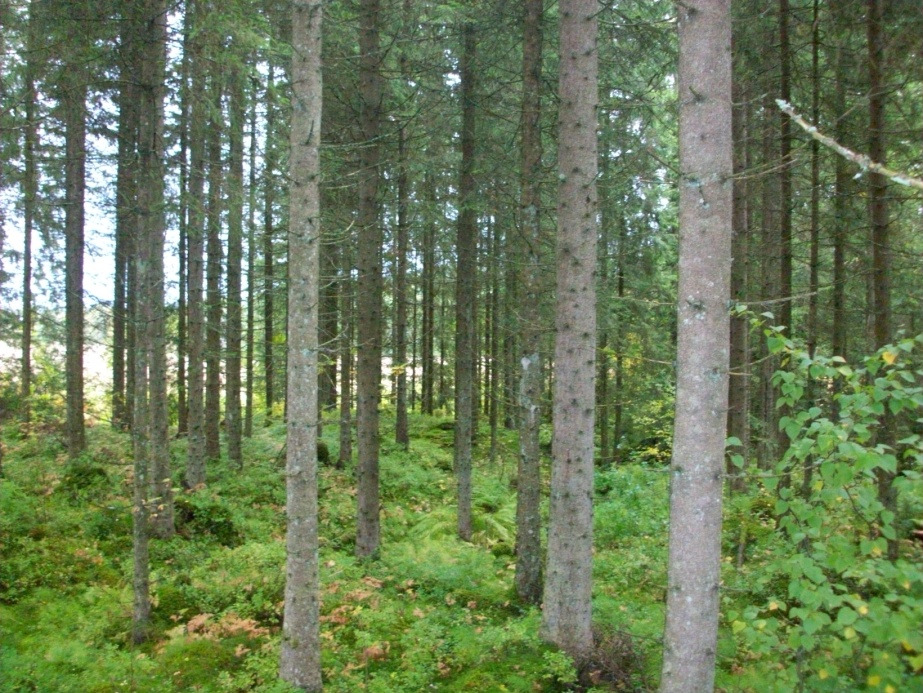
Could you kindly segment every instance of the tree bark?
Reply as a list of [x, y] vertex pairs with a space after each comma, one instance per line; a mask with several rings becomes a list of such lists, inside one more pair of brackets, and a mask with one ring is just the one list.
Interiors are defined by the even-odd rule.
[[286, 579], [280, 669], [282, 679], [305, 691], [320, 691], [322, 687], [320, 651], [319, 611], [320, 596], [318, 555], [317, 420], [317, 400], [320, 214], [320, 146], [322, 92], [321, 59], [321, 31], [322, 5], [320, 0], [297, 1], [293, 3], [292, 71], [293, 101], [290, 166], [289, 289], [287, 461], [286, 465], [287, 487]]
[[546, 581], [544, 591], [542, 632], [544, 637], [579, 661], [589, 656], [593, 646], [591, 623], [593, 479], [594, 457], [596, 314], [595, 274], [598, 230], [597, 173], [597, 2], [593, 0], [565, 0], [561, 2], [558, 151], [558, 228], [556, 258], [557, 284], [553, 411], [554, 422]]
[[84, 205], [86, 181], [86, 124], [87, 72], [78, 57], [65, 71], [67, 84], [62, 84], [66, 158], [65, 163], [65, 241], [66, 366], [66, 423], [68, 456], [72, 461], [85, 450], [83, 349], [84, 345], [83, 265], [85, 212]]
[[[407, 279], [409, 188], [408, 164], [406, 146], [406, 126], [402, 123], [398, 135], [398, 169], [397, 176], [398, 200], [395, 259], [394, 301], [396, 306], [395, 323], [394, 365], [398, 368], [396, 379], [395, 426], [395, 442], [406, 450], [409, 446], [407, 407]], [[402, 59], [402, 73], [405, 69], [406, 59]]]
[[34, 15], [34, 5], [30, 3], [28, 34], [28, 55], [26, 59], [24, 92], [25, 108], [25, 122], [23, 142], [24, 169], [22, 183], [23, 205], [23, 231], [24, 241], [22, 261], [23, 284], [22, 295], [21, 381], [21, 420], [27, 431], [31, 421], [32, 363], [31, 359], [33, 323], [32, 263], [32, 247], [38, 185], [35, 151], [38, 145], [38, 126], [36, 114], [35, 59], [34, 54], [34, 24], [37, 20]]
[[355, 333], [354, 300], [353, 301], [354, 287], [351, 277], [352, 267], [352, 254], [349, 249], [352, 241], [351, 237], [346, 240], [341, 257], [342, 265], [339, 282], [341, 327], [339, 340], [340, 350], [340, 419], [338, 467], [343, 469], [352, 459], [353, 344]]
[[[791, 120], [787, 115], [780, 113], [780, 264], [780, 307], [779, 324], [785, 328], [786, 337], [792, 338], [792, 309], [793, 295], [792, 272], [792, 208], [793, 204], [792, 185], [792, 163], [791, 149], [792, 145]], [[780, 80], [779, 91], [781, 99], [787, 103], [791, 102], [791, 54], [789, 32], [789, 0], [779, 0]]]
[[257, 102], [255, 86], [251, 101], [249, 158], [248, 165], [248, 212], [247, 235], [247, 299], [246, 352], [246, 392], [243, 435], [248, 438], [252, 437], [254, 392], [255, 334], [256, 272], [255, 268], [256, 252], [256, 165], [257, 143]]
[[242, 280], [244, 179], [243, 174], [244, 134], [246, 115], [246, 107], [242, 72], [236, 66], [229, 74], [229, 147], [228, 176], [228, 218], [226, 303], [227, 307], [226, 334], [226, 370], [225, 415], [229, 462], [239, 469], [244, 466], [241, 447], [242, 435], [241, 404]]
[[273, 246], [274, 226], [274, 190], [275, 148], [272, 140], [275, 135], [274, 73], [272, 60], [269, 63], [265, 98], [266, 102], [266, 130], [264, 176], [264, 209], [263, 254], [264, 281], [263, 289], [264, 365], [265, 406], [266, 410], [265, 422], [267, 426], [271, 423], [273, 406], [275, 401], [274, 380], [275, 373], [274, 362], [274, 250]]
[[459, 183], [457, 237], [455, 362], [455, 412], [454, 465], [457, 482], [457, 529], [459, 538], [466, 541], [471, 540], [471, 469], [474, 397], [474, 372], [475, 326], [474, 299], [477, 246], [477, 223], [475, 205], [476, 184], [474, 176], [475, 116], [474, 89], [474, 67], [476, 39], [473, 25], [467, 22], [462, 29], [462, 50], [459, 67], [462, 114], [460, 179]]
[[187, 31], [192, 37], [189, 44], [190, 61], [190, 160], [188, 197], [189, 219], [187, 227], [188, 243], [188, 431], [187, 467], [185, 477], [185, 486], [192, 489], [206, 482], [204, 391], [205, 322], [203, 301], [204, 273], [203, 257], [205, 230], [205, 132], [206, 114], [204, 60], [202, 49], [202, 0], [195, 0], [187, 10], [186, 21], [191, 24]]
[[220, 236], [222, 203], [223, 164], [221, 159], [222, 79], [218, 66], [213, 63], [209, 96], [212, 100], [207, 145], [208, 167], [208, 190], [206, 232], [206, 304], [205, 349], [206, 370], [205, 381], [205, 457], [208, 462], [220, 460], [221, 337], [222, 306], [220, 285], [221, 277], [222, 250]]
[[733, 226], [733, 178], [731, 28], [729, 0], [696, 0], [678, 5], [679, 23], [680, 231], [676, 414], [671, 474], [669, 558], [666, 619], [661, 689], [665, 693], [713, 690], [717, 638], [721, 549], [721, 514], [726, 412], [728, 399], [730, 273]]
[[421, 357], [422, 364], [421, 383], [421, 413], [432, 416], [434, 409], [435, 360], [434, 352], [435, 340], [435, 268], [436, 258], [435, 249], [436, 225], [432, 218], [435, 214], [437, 203], [435, 183], [431, 174], [427, 173], [424, 178], [424, 192], [428, 206], [428, 217], [423, 227], [422, 271], [423, 275], [422, 288], [422, 334]]
[[520, 265], [519, 287], [522, 292], [522, 301], [516, 307], [520, 340], [519, 413], [517, 419], [519, 427], [519, 448], [517, 478], [517, 503], [516, 568], [515, 579], [517, 595], [525, 602], [535, 604], [540, 603], [542, 590], [541, 539], [541, 485], [539, 436], [541, 385], [541, 321], [540, 306], [542, 266], [540, 253], [542, 242], [540, 210], [541, 149], [540, 113], [543, 0], [528, 0], [524, 7], [523, 26], [523, 84], [521, 118], [520, 207], [520, 247], [517, 254]]
[[382, 86], [380, 40], [380, 0], [368, 0], [361, 5], [360, 22], [360, 80], [361, 122], [364, 145], [362, 150], [358, 221], [358, 354], [357, 387], [358, 453], [357, 482], [357, 530], [356, 553], [360, 558], [377, 554], [380, 540], [379, 485], [379, 410], [381, 379], [382, 326], [382, 230], [380, 222], [378, 201]]

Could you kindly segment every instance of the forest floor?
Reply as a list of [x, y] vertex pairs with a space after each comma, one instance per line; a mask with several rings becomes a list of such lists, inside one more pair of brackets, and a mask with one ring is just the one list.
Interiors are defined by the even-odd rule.
[[[79, 464], [69, 466], [59, 437], [50, 434], [8, 441], [0, 490], [0, 691], [80, 692], [129, 691], [287, 691], [276, 678], [284, 579], [284, 425], [275, 422], [245, 441], [243, 471], [221, 462], [210, 466], [207, 489], [177, 495], [175, 539], [151, 542], [154, 633], [148, 645], [132, 646], [128, 640], [131, 612], [130, 438], [101, 425], [89, 430], [89, 451]], [[485, 435], [475, 449], [473, 542], [456, 540], [451, 432], [443, 419], [412, 415], [410, 452], [394, 446], [386, 415], [381, 458], [382, 550], [377, 560], [361, 564], [353, 555], [355, 500], [353, 470], [323, 466], [320, 475], [320, 510], [323, 666], [327, 691], [549, 691], [577, 689], [571, 661], [539, 640], [540, 611], [519, 604], [513, 591], [515, 524], [515, 433], [501, 431], [496, 459], [491, 464]], [[666, 577], [668, 522], [667, 474], [665, 466], [633, 464], [598, 471], [596, 480], [594, 619], [601, 648], [588, 676], [594, 690], [653, 691], [658, 679]], [[741, 666], [729, 624], [722, 624], [718, 684], [722, 690], [760, 690], [758, 673]], [[173, 442], [174, 479], [181, 478], [186, 442]], [[335, 460], [339, 430], [327, 424], [322, 431]], [[725, 570], [733, 574], [733, 542], [729, 542]]]

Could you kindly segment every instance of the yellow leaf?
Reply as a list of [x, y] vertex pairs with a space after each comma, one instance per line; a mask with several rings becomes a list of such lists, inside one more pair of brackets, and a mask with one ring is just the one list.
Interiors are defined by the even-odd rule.
[[890, 351], [885, 351], [882, 355], [884, 362], [888, 365], [893, 365], [897, 359], [898, 353]]
[[774, 611], [778, 609], [779, 607], [778, 603], [774, 601], [770, 602], [769, 607], [768, 607], [770, 611]]
[[885, 692], [888, 693], [896, 693], [896, 689], [892, 686], [888, 684], [885, 688]]
[[844, 635], [846, 639], [851, 639], [855, 637], [856, 637], [856, 630], [851, 627], [847, 627], [845, 628], [844, 629]]
[[867, 680], [867, 684], [870, 686], [876, 687], [880, 685], [881, 681], [881, 677], [877, 675], [870, 675]]
[[822, 680], [823, 680], [829, 677], [829, 674], [826, 669], [822, 668], [818, 670], [818, 678]]
[[861, 604], [857, 609], [858, 613], [862, 615], [867, 615], [868, 613], [868, 606], [864, 604]]

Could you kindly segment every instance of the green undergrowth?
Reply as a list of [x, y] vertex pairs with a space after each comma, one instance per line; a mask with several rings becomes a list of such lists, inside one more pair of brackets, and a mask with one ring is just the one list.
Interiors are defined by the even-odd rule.
[[[0, 494], [0, 691], [287, 691], [276, 678], [284, 583], [284, 425], [275, 421], [244, 442], [244, 470], [221, 463], [210, 466], [207, 486], [191, 494], [179, 488], [184, 468], [185, 440], [174, 441], [171, 451], [176, 489], [176, 536], [151, 543], [153, 622], [149, 643], [133, 647], [128, 638], [131, 614], [131, 448], [129, 436], [100, 427], [89, 430], [89, 453], [72, 465], [54, 438], [7, 440]], [[390, 442], [386, 418], [381, 457], [382, 551], [375, 562], [358, 562], [353, 555], [355, 501], [354, 470], [325, 465], [319, 474], [320, 502], [323, 667], [328, 691], [502, 691], [571, 690], [578, 678], [572, 661], [539, 639], [540, 612], [517, 601], [513, 589], [515, 533], [515, 459], [488, 461], [485, 441], [475, 447], [474, 532], [471, 544], [456, 539], [451, 427], [445, 418], [412, 416], [409, 452]], [[665, 566], [666, 481], [663, 475], [639, 466], [600, 471], [597, 487], [596, 612], [611, 628], [604, 637], [609, 653], [590, 671], [598, 690], [646, 690], [656, 668]], [[338, 430], [325, 425], [324, 439], [335, 461], [338, 454]], [[515, 451], [514, 434], [503, 431], [500, 450]], [[608, 665], [627, 668], [622, 679], [608, 673]]]

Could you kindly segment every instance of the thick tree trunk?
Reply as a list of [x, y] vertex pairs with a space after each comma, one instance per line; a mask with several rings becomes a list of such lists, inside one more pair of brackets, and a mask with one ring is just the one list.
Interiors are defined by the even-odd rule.
[[178, 252], [179, 276], [177, 318], [177, 377], [176, 381], [177, 397], [177, 437], [184, 437], [188, 435], [188, 392], [187, 388], [188, 314], [188, 273], [189, 143], [190, 116], [189, 109], [189, 88], [190, 38], [188, 34], [189, 23], [185, 23], [183, 29], [183, 54], [180, 71], [179, 182], [178, 231], [179, 235]]
[[68, 85], [61, 85], [64, 90], [63, 102], [66, 158], [65, 163], [65, 282], [66, 326], [66, 422], [68, 455], [73, 461], [85, 448], [83, 347], [84, 343], [83, 266], [84, 240], [84, 204], [86, 181], [86, 120], [87, 76], [85, 68], [72, 65], [67, 72]]
[[732, 184], [733, 162], [730, 0], [694, 0], [678, 6], [679, 21], [680, 187], [680, 233], [676, 411], [671, 480], [671, 506], [667, 605], [661, 692], [712, 691], [717, 641], [721, 549], [721, 515], [729, 357], [729, 310], [733, 213]]
[[460, 64], [462, 118], [461, 139], [461, 162], [459, 188], [457, 238], [455, 366], [455, 412], [454, 465], [457, 482], [457, 532], [462, 540], [469, 541], [471, 537], [471, 469], [474, 397], [474, 376], [475, 324], [474, 299], [477, 244], [477, 223], [475, 207], [474, 151], [475, 139], [474, 67], [476, 40], [473, 24], [466, 24], [461, 31], [463, 43]]
[[291, 122], [289, 264], [289, 289], [287, 461], [286, 465], [287, 487], [286, 579], [280, 669], [282, 679], [303, 690], [319, 692], [322, 688], [319, 619], [317, 444], [317, 380], [320, 218], [319, 204], [321, 105], [321, 29], [322, 7], [320, 0], [297, 1], [293, 3], [292, 77], [294, 110]]
[[238, 468], [242, 468], [241, 373], [242, 312], [241, 296], [242, 286], [243, 218], [244, 181], [243, 174], [244, 134], [246, 115], [243, 75], [236, 67], [229, 75], [229, 121], [228, 204], [227, 276], [226, 365], [225, 415], [229, 461]]
[[594, 457], [594, 391], [596, 332], [596, 303], [595, 280], [598, 227], [597, 176], [597, 2], [593, 0], [565, 0], [560, 3], [561, 17], [560, 39], [558, 189], [558, 227], [556, 261], [557, 282], [553, 412], [554, 429], [546, 581], [544, 591], [542, 632], [544, 637], [580, 661], [589, 655], [593, 646], [591, 622], [593, 479]]
[[220, 461], [221, 337], [222, 305], [220, 285], [221, 277], [222, 247], [220, 238], [222, 203], [223, 164], [221, 158], [222, 79], [217, 67], [213, 64], [210, 89], [212, 118], [210, 122], [207, 140], [208, 172], [208, 193], [206, 231], [206, 305], [205, 350], [206, 369], [205, 384], [205, 457], [207, 461]]
[[542, 271], [540, 251], [542, 243], [540, 208], [541, 153], [540, 104], [543, 5], [542, 0], [528, 0], [524, 7], [523, 28], [523, 85], [521, 119], [520, 205], [521, 245], [516, 255], [520, 263], [519, 287], [522, 292], [522, 301], [516, 307], [521, 350], [518, 359], [521, 366], [519, 381], [519, 447], [517, 481], [517, 509], [516, 568], [515, 579], [517, 595], [526, 603], [539, 604], [542, 590], [541, 541], [541, 485], [539, 436], [541, 385], [541, 339], [540, 292]]
[[382, 326], [382, 234], [378, 201], [382, 86], [380, 40], [380, 0], [369, 0], [362, 4], [360, 20], [360, 74], [361, 122], [364, 141], [362, 153], [358, 219], [358, 358], [357, 381], [358, 459], [357, 476], [357, 530], [356, 553], [359, 557], [374, 556], [378, 551], [380, 539], [379, 492], [379, 410], [381, 379]]
[[188, 241], [188, 421], [188, 443], [185, 485], [191, 489], [206, 482], [205, 450], [204, 379], [205, 327], [203, 297], [204, 279], [204, 266], [203, 259], [205, 228], [205, 129], [207, 106], [204, 96], [205, 81], [201, 31], [202, 11], [201, 0], [196, 0], [187, 10], [188, 33], [193, 37], [190, 41], [190, 121], [189, 125], [190, 161], [188, 198], [189, 218], [187, 227]]

